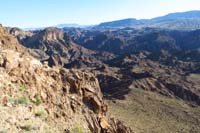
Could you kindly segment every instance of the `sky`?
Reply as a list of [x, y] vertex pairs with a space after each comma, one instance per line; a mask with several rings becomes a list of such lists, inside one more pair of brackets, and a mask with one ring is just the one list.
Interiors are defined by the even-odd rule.
[[200, 0], [1, 0], [0, 5], [0, 21], [4, 26], [8, 26], [24, 28], [37, 27], [42, 27], [51, 26], [59, 24], [68, 24], [75, 23], [83, 25], [98, 24], [101, 22], [105, 22], [109, 21], [122, 19], [129, 18], [146, 19], [160, 16], [175, 12], [180, 12], [192, 10], [200, 10]]

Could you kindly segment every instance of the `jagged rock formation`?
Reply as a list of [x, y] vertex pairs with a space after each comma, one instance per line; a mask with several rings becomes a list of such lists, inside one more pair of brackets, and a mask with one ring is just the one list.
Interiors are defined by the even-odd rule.
[[33, 33], [28, 31], [24, 31], [16, 27], [12, 28], [11, 27], [7, 27], [5, 28], [8, 32], [9, 33], [14, 36], [17, 37], [18, 40], [21, 40], [27, 37], [29, 37], [33, 35]]
[[[18, 39], [24, 46], [29, 48], [29, 53], [44, 63], [47, 62], [49, 66], [69, 68], [79, 68], [88, 73], [93, 72], [98, 79], [101, 90], [108, 101], [112, 102], [111, 107], [118, 105], [113, 109], [116, 117], [125, 116], [124, 121], [129, 123], [129, 127], [135, 127], [138, 123], [134, 121], [133, 117], [138, 117], [139, 122], [139, 131], [143, 131], [143, 127], [149, 130], [155, 127], [148, 128], [149, 123], [145, 121], [155, 122], [155, 119], [158, 119], [158, 128], [151, 131], [157, 131], [161, 132], [172, 127], [178, 132], [182, 131], [189, 132], [197, 131], [200, 129], [195, 125], [199, 125], [200, 116], [198, 115], [200, 102], [199, 83], [200, 62], [199, 53], [199, 30], [190, 32], [176, 31], [148, 28], [138, 30], [130, 28], [111, 30], [88, 30], [72, 28], [66, 28], [62, 30], [55, 28], [48, 28], [41, 31], [34, 31], [31, 36], [27, 36], [23, 38], [18, 37]], [[78, 95], [83, 102], [84, 107], [89, 107], [89, 110], [95, 112], [93, 107], [99, 108], [99, 101], [92, 100], [90, 105], [84, 97], [85, 91], [82, 96], [81, 91], [69, 89], [70, 93]], [[122, 123], [111, 119], [112, 120], [103, 120], [99, 123], [102, 128], [109, 124], [116, 130]], [[53, 69], [63, 76], [63, 69], [55, 69]], [[167, 126], [159, 125], [159, 121], [166, 123], [167, 120]], [[70, 83], [76, 85], [72, 82], [77, 82], [81, 79], [76, 79]], [[77, 69], [72, 72], [68, 72], [67, 75], [71, 75]], [[79, 78], [86, 78], [81, 73]], [[138, 112], [138, 107], [143, 108]], [[193, 123], [196, 127], [190, 127]], [[173, 122], [177, 123], [175, 128]], [[143, 117], [146, 113], [149, 116]], [[67, 82], [72, 80], [67, 78]], [[158, 106], [161, 110], [156, 110]], [[169, 115], [173, 115], [168, 119], [167, 119]], [[133, 113], [139, 113], [139, 116]], [[78, 88], [76, 87], [68, 87], [71, 88]], [[121, 113], [119, 113], [122, 107]], [[183, 120], [187, 122], [179, 121]], [[149, 103], [153, 106], [148, 105]], [[131, 122], [129, 121], [130, 116]], [[122, 132], [122, 130], [117, 130]]]
[[[131, 91], [128, 88], [134, 81], [136, 88], [140, 88], [161, 93], [164, 95], [174, 95], [181, 98], [185, 100], [192, 101], [199, 104], [199, 87], [192, 82], [186, 80], [189, 73], [198, 73], [199, 69], [199, 38], [199, 30], [195, 31], [186, 32], [165, 30], [159, 29], [152, 29], [150, 28], [139, 30], [129, 28], [114, 30], [100, 30], [98, 31], [94, 30], [88, 31], [90, 30], [67, 29], [69, 30], [65, 32], [69, 32], [72, 36], [72, 40], [81, 45], [89, 49], [100, 51], [105, 51], [110, 52], [116, 55], [114, 59], [104, 61], [106, 67], [97, 75], [99, 79], [102, 90], [106, 93], [115, 97], [124, 98], [118, 94], [127, 94]], [[132, 69], [137, 67], [141, 69], [139, 72]], [[105, 70], [108, 73], [104, 73]]]
[[[198, 35], [199, 31], [186, 32], [170, 31], [165, 31], [157, 29], [151, 29], [137, 30], [129, 28], [117, 30], [105, 31], [90, 31], [78, 29], [68, 29], [68, 33], [72, 35], [72, 40], [67, 33], [63, 32], [59, 29], [55, 28], [48, 28], [44, 30], [35, 32], [34, 35], [20, 40], [26, 47], [33, 49], [37, 49], [39, 54], [49, 58], [44, 59], [36, 54], [38, 58], [44, 61], [48, 61], [49, 66], [63, 66], [66, 68], [77, 68], [86, 69], [89, 71], [95, 71], [96, 75], [99, 79], [101, 88], [103, 92], [108, 94], [112, 97], [123, 99], [125, 95], [130, 92], [129, 86], [133, 84], [136, 88], [140, 88], [151, 91], [154, 91], [164, 95], [179, 97], [185, 100], [194, 102], [199, 104], [199, 97], [198, 88], [194, 88], [193, 82], [190, 82], [181, 77], [188, 78], [184, 74], [196, 72], [199, 70], [199, 60], [198, 56], [199, 54], [198, 50], [192, 50], [198, 48], [199, 48], [198, 39]], [[167, 71], [173, 71], [177, 82], [173, 82], [173, 77], [170, 72], [168, 75]], [[141, 71], [132, 71], [133, 67], [141, 67]], [[187, 45], [189, 44], [188, 40], [192, 40], [193, 45]], [[154, 67], [161, 72], [159, 73], [155, 71]], [[81, 45], [81, 46], [76, 45], [73, 41]], [[92, 50], [89, 50], [82, 47], [83, 46]], [[91, 51], [96, 50], [98, 51]]]
[[[74, 43], [73, 42], [68, 34], [64, 32], [57, 28], [50, 27], [41, 31], [39, 31], [30, 36], [23, 39], [19, 39], [19, 40], [25, 47], [29, 48], [33, 51], [34, 50], [35, 51], [32, 55], [44, 61], [48, 61], [48, 62], [50, 66], [57, 65], [64, 66], [67, 68], [72, 68], [89, 67], [97, 67], [102, 65], [103, 64], [101, 60], [98, 60], [98, 58], [101, 58], [100, 53], [85, 48]], [[112, 58], [113, 54], [106, 54], [109, 55], [111, 59]]]
[[200, 40], [199, 36], [200, 30], [192, 31], [180, 31], [166, 30], [150, 28], [140, 29], [141, 30], [130, 28], [123, 28], [125, 29], [109, 30], [78, 30], [70, 29], [66, 30], [72, 37], [72, 39], [75, 43], [85, 47], [92, 50], [100, 51], [104, 51], [116, 54], [117, 55], [130, 54], [132, 53], [146, 51], [155, 53], [160, 51], [163, 50], [169, 51], [169, 53], [171, 53], [185, 51], [195, 50], [200, 48], [199, 41]]
[[[96, 133], [105, 132], [117, 133], [121, 131], [129, 133], [131, 130], [123, 125], [120, 121], [110, 120], [110, 118], [106, 116], [107, 109], [107, 105], [104, 103], [98, 81], [93, 74], [86, 72], [81, 72], [80, 70], [72, 69], [56, 68], [58, 67], [51, 68], [47, 65], [43, 64], [32, 56], [27, 52], [23, 53], [15, 50], [20, 46], [14, 38], [14, 43], [8, 42], [14, 37], [8, 35], [1, 26], [0, 31], [0, 35], [2, 40], [6, 39], [9, 40], [1, 45], [0, 58], [0, 108], [1, 106], [0, 114], [1, 122], [0, 131], [5, 132], [19, 132], [23, 131], [40, 132], [92, 132]], [[12, 47], [6, 45], [10, 44]], [[48, 37], [44, 39], [48, 39]]]
[[19, 44], [16, 38], [9, 34], [5, 28], [3, 28], [3, 27], [0, 23], [0, 45], [1, 49], [4, 48], [14, 49], [18, 51], [22, 50], [23, 48], [23, 46], [19, 45]]

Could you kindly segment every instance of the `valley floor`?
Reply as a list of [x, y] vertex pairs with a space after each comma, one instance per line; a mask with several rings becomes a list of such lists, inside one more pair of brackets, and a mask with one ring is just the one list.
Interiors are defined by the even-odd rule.
[[180, 99], [166, 97], [156, 93], [142, 90], [133, 88], [132, 89], [131, 93], [127, 95], [125, 100], [107, 101], [109, 105], [109, 110], [112, 115], [117, 118], [122, 120], [129, 126], [137, 133], [192, 133], [196, 133], [200, 132], [200, 107], [194, 105], [188, 104]]

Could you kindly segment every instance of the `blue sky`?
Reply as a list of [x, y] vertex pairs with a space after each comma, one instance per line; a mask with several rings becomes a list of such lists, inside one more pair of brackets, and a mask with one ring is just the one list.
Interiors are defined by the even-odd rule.
[[23, 28], [26, 27], [31, 27], [50, 26], [58, 24], [67, 23], [76, 23], [85, 25], [90, 24], [97, 24], [102, 22], [121, 19], [126, 18], [135, 18], [139, 19], [144, 18], [151, 18], [173, 12], [179, 12], [191, 10], [200, 10], [200, 0], [1, 0], [0, 7], [0, 23], [7, 26], [15, 26]]

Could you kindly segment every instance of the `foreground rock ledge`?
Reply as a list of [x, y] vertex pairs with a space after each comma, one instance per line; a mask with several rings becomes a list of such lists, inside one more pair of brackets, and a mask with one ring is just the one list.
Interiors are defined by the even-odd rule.
[[122, 122], [106, 117], [107, 107], [103, 100], [98, 81], [93, 74], [79, 71], [80, 70], [70, 70], [62, 68], [51, 68], [46, 65], [41, 64], [40, 62], [28, 54], [17, 52], [14, 50], [5, 49], [0, 51], [0, 97], [1, 103], [0, 116], [1, 122], [0, 127], [0, 131], [11, 132], [19, 132], [25, 130], [36, 132], [79, 132], [77, 131], [98, 133], [103, 132], [119, 133], [126, 132], [128, 133], [132, 131], [121, 123]]

